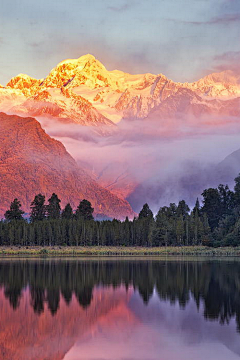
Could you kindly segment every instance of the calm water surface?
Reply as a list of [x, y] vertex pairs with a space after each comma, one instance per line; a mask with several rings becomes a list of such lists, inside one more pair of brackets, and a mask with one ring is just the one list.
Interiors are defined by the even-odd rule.
[[98, 260], [68, 260], [49, 259], [7, 260], [0, 260], [0, 359], [23, 360], [31, 359], [38, 360], [55, 360], [59, 359], [72, 360], [129, 360], [133, 359], [150, 360], [208, 360], [231, 360], [240, 359], [240, 261], [228, 260], [201, 260], [196, 261], [170, 260], [120, 260], [114, 259]]

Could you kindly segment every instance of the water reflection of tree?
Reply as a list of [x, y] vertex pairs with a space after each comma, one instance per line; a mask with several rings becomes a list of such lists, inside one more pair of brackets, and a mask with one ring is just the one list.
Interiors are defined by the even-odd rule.
[[30, 287], [31, 305], [36, 313], [41, 314], [44, 310], [45, 302], [53, 316], [58, 311], [61, 295], [67, 304], [70, 304], [73, 295], [75, 295], [80, 305], [86, 309], [91, 303], [93, 296], [93, 287], [98, 286], [112, 286], [116, 288], [121, 285], [125, 285], [126, 291], [131, 284], [138, 291], [144, 302], [147, 305], [155, 289], [160, 299], [169, 300], [172, 304], [177, 302], [184, 308], [192, 295], [198, 307], [202, 301], [204, 305], [204, 315], [205, 319], [218, 320], [221, 324], [229, 322], [231, 318], [236, 317], [237, 325], [240, 331], [240, 262], [233, 262], [206, 261], [202, 262], [152, 261], [63, 261], [25, 260], [27, 261], [5, 261], [0, 264], [0, 285], [4, 287], [4, 294], [14, 310], [19, 306], [23, 288]]

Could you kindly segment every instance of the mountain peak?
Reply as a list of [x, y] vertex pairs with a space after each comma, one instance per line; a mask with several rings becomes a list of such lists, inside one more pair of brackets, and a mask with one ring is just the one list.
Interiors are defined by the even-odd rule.
[[66, 65], [70, 64], [75, 66], [78, 67], [87, 63], [88, 63], [92, 64], [96, 62], [97, 63], [102, 65], [100, 66], [103, 66], [94, 56], [90, 54], [85, 54], [87, 55], [80, 56], [79, 58], [75, 59], [66, 59], [57, 64], [56, 68], [58, 68], [62, 66], [62, 65]]
[[24, 95], [27, 96], [32, 95], [34, 92], [35, 88], [39, 86], [42, 80], [39, 80], [29, 76], [30, 75], [20, 73], [9, 81], [6, 86], [8, 88], [21, 90]]
[[97, 59], [91, 54], [87, 54], [85, 55], [84, 55], [78, 58], [78, 60], [83, 61], [87, 61], [85, 62], [90, 61], [94, 61]]
[[23, 74], [21, 73], [11, 78], [9, 82], [8, 82], [6, 86], [9, 87], [15, 88], [15, 85], [21, 81], [26, 81], [28, 82], [32, 80], [35, 81], [37, 80], [33, 78], [26, 74]]
[[[194, 98], [193, 93], [189, 93], [190, 90], [204, 99], [209, 98], [228, 99], [240, 96], [240, 75], [230, 70], [208, 75], [193, 83], [177, 83], [169, 79], [161, 73], [157, 75], [148, 73], [142, 74], [131, 74], [118, 70], [108, 71], [101, 62], [91, 54], [86, 54], [74, 59], [66, 59], [56, 65], [44, 79], [38, 80], [24, 74], [20, 74], [10, 80], [5, 89], [0, 88], [1, 102], [1, 109], [7, 111], [12, 108], [14, 113], [23, 114], [29, 114], [33, 116], [40, 116], [44, 114], [50, 114], [71, 120], [78, 123], [100, 125], [105, 124], [112, 125], [112, 121], [117, 122], [124, 118], [146, 118], [154, 108], [172, 95], [183, 96]], [[23, 96], [29, 100], [23, 103]], [[9, 103], [14, 100], [14, 107]], [[181, 88], [181, 94], [177, 92]]]
[[200, 93], [209, 97], [215, 98], [228, 97], [228, 98], [233, 97], [238, 97], [240, 94], [240, 76], [232, 70], [224, 70], [224, 71], [212, 73], [208, 75], [193, 83], [185, 84], [188, 87]]
[[214, 83], [222, 83], [226, 84], [233, 85], [239, 84], [239, 76], [238, 76], [231, 70], [224, 70], [226, 71], [217, 72], [210, 74], [203, 78], [202, 80], [207, 80]]
[[44, 80], [42, 85], [46, 87], [59, 88], [68, 86], [73, 87], [77, 87], [83, 85], [85, 85], [90, 88], [93, 89], [101, 87], [111, 86], [111, 77], [109, 73], [101, 62], [96, 59], [92, 54], [88, 54], [82, 56], [77, 59], [68, 59], [61, 62], [54, 68], [51, 71], [48, 76]]

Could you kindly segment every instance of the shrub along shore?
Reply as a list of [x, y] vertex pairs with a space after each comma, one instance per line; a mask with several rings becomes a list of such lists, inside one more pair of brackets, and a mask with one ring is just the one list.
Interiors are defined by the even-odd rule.
[[139, 257], [144, 256], [181, 256], [179, 257], [189, 256], [198, 257], [196, 256], [213, 257], [240, 257], [240, 247], [230, 247], [212, 248], [204, 246], [200, 246], [164, 247], [131, 247], [117, 246], [119, 247], [111, 246], [46, 246], [42, 247], [36, 246], [0, 246], [0, 257], [13, 256], [47, 257], [56, 256], [70, 257], [81, 256], [81, 257], [88, 256], [129, 256], [133, 257], [135, 256]]

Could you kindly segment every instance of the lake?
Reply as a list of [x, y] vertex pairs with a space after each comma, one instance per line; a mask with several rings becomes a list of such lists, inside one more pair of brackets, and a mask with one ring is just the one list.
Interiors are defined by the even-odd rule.
[[232, 259], [158, 259], [147, 257], [145, 259], [119, 258], [77, 259], [0, 259], [0, 359], [19, 360], [56, 360], [60, 359], [69, 360], [186, 360], [231, 360], [240, 359], [240, 261]]

